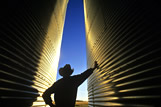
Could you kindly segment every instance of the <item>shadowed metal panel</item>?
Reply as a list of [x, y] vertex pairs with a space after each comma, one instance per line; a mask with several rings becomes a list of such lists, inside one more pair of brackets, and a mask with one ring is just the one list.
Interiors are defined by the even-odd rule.
[[22, 0], [8, 0], [0, 4], [6, 7], [0, 10], [1, 14], [0, 19], [0, 85], [0, 105], [5, 107], [10, 106], [20, 107], [37, 106], [46, 106], [41, 96], [44, 91], [56, 80], [56, 76], [60, 51], [65, 15], [68, 1], [62, 0], [51, 0], [47, 1], [41, 0], [28, 1]]
[[129, 107], [134, 106], [156, 107], [160, 106], [161, 96], [161, 64], [161, 36], [160, 38], [161, 32], [161, 17], [159, 13], [161, 12], [160, 1], [158, 0], [135, 0], [131, 1], [123, 0], [84, 0], [85, 21], [86, 29], [87, 55], [88, 67], [92, 66], [93, 62], [97, 59], [100, 68], [92, 74], [88, 80], [88, 84], [89, 106], [125, 106]]

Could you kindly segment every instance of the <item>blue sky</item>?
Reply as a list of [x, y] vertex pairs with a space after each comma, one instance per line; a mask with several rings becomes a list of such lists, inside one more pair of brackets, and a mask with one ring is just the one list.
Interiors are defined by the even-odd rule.
[[[86, 58], [86, 46], [85, 33], [84, 16], [83, 4], [83, 0], [69, 0], [68, 6], [67, 9], [65, 22], [63, 36], [61, 50], [59, 65], [58, 69], [66, 64], [70, 64], [73, 69], [74, 67], [74, 71], [73, 75], [76, 75], [81, 73], [87, 69]], [[88, 99], [87, 86], [87, 81], [86, 81], [78, 88], [77, 100], [86, 100]], [[57, 80], [61, 78], [61, 76], [57, 75]]]

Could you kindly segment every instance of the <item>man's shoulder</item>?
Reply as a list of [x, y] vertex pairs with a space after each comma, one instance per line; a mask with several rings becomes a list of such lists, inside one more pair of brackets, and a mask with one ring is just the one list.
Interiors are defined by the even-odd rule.
[[82, 74], [77, 74], [79, 75], [74, 75], [70, 77], [72, 78], [76, 78], [80, 76]]
[[63, 78], [62, 78], [58, 80], [53, 83], [53, 85], [57, 84], [62, 81]]

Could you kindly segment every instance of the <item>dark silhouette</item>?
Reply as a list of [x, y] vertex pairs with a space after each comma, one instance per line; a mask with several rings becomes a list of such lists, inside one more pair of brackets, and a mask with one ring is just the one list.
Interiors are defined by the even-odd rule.
[[71, 66], [68, 64], [67, 64], [62, 68], [59, 69], [59, 74], [64, 77], [63, 78], [57, 81], [49, 88], [43, 93], [43, 98], [46, 104], [48, 104], [52, 107], [54, 107], [55, 105], [52, 104], [52, 102], [51, 97], [50, 97], [53, 92], [54, 94], [54, 100], [55, 100], [56, 107], [74, 107], [75, 105], [76, 98], [77, 94], [77, 88], [91, 75], [96, 68], [98, 68], [98, 65], [96, 61], [95, 64], [93, 68], [88, 69], [84, 72], [78, 75], [73, 76], [69, 76], [73, 73], [74, 69], [71, 69]]

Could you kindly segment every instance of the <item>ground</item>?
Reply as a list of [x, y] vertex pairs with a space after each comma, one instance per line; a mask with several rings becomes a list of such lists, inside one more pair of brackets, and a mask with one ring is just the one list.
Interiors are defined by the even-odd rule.
[[88, 107], [88, 101], [77, 101], [75, 107]]

